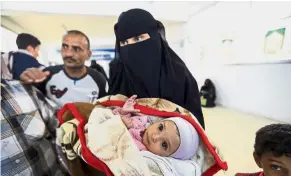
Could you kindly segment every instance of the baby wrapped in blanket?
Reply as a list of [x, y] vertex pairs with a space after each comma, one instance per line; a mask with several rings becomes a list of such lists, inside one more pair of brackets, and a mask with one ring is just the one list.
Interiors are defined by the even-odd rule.
[[[88, 103], [71, 103], [67, 104], [59, 111], [58, 115], [60, 126], [58, 135], [58, 140], [63, 150], [69, 161], [70, 169], [72, 175], [81, 176], [80, 171], [87, 175], [98, 175], [99, 171], [105, 172], [107, 176], [116, 175], [147, 175], [171, 175], [175, 176], [182, 175], [196, 175], [211, 176], [218, 171], [222, 169], [227, 169], [226, 163], [221, 160], [204, 133], [202, 128], [197, 124], [192, 119], [186, 110], [166, 100], [153, 98], [139, 99], [135, 100], [135, 96], [129, 99], [121, 95], [104, 97], [94, 104]], [[199, 133], [199, 146], [197, 150], [198, 140], [195, 144], [195, 133]], [[178, 141], [175, 148], [170, 145], [175, 145], [174, 140]], [[143, 114], [133, 108], [138, 108]], [[186, 131], [186, 127], [191, 128]], [[193, 137], [194, 140], [188, 140]], [[194, 150], [188, 150], [194, 147]], [[190, 146], [189, 148], [182, 146]]]
[[126, 102], [123, 107], [114, 108], [113, 113], [116, 115], [120, 115], [123, 122], [126, 126], [134, 140], [140, 151], [147, 150], [157, 155], [162, 156], [172, 157], [177, 159], [186, 160], [190, 159], [196, 154], [199, 144], [199, 137], [197, 132], [191, 124], [185, 120], [179, 117], [171, 117], [161, 121], [151, 124], [150, 119], [146, 115], [139, 113], [139, 110], [134, 109], [135, 102], [136, 96], [131, 96]]

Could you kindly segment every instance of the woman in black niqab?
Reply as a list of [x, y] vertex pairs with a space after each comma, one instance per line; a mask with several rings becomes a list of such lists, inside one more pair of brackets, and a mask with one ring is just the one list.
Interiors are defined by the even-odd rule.
[[[155, 20], [149, 12], [141, 9], [132, 9], [122, 13], [114, 27], [116, 38], [116, 57], [110, 64], [109, 94], [113, 95], [118, 94], [122, 94], [128, 96], [136, 95], [140, 98], [161, 98], [166, 99], [183, 107], [191, 112], [197, 119], [204, 129], [204, 120], [200, 102], [199, 90], [196, 81], [184, 63], [179, 57], [168, 45], [165, 39], [165, 31], [161, 22]], [[142, 34], [148, 34], [149, 38], [145, 40], [124, 46], [120, 46], [120, 43], [124, 43], [127, 39], [141, 35]]]

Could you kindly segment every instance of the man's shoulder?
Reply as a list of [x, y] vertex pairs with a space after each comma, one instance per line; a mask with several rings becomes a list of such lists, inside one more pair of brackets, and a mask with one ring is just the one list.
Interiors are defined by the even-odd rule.
[[92, 68], [88, 67], [87, 66], [88, 74], [89, 75], [94, 79], [101, 79], [101, 80], [106, 82], [106, 79], [104, 75], [98, 71]]
[[56, 66], [51, 66], [47, 67], [44, 69], [42, 70], [45, 71], [49, 71], [52, 73], [50, 74], [55, 74], [63, 70], [64, 65], [54, 65]]
[[87, 67], [88, 75], [92, 78], [99, 88], [100, 92], [99, 97], [102, 97], [106, 95], [108, 90], [108, 84], [106, 78], [103, 74], [96, 70], [92, 68]]
[[[55, 65], [57, 66], [52, 66], [46, 67], [43, 69], [41, 70], [44, 71], [49, 71], [50, 73], [46, 80], [44, 82], [40, 83], [40, 87], [44, 86], [43, 85], [45, 86], [48, 82], [52, 81], [52, 79], [52, 78], [54, 78], [53, 80], [56, 80], [54, 81], [59, 80], [59, 75], [58, 77], [59, 74], [57, 73], [61, 73], [59, 72], [63, 71], [63, 65]], [[41, 91], [45, 94], [44, 92], [46, 91], [42, 90]], [[58, 78], [55, 78], [57, 76]], [[42, 89], [44, 89], [43, 87]], [[60, 81], [57, 81], [58, 82]]]

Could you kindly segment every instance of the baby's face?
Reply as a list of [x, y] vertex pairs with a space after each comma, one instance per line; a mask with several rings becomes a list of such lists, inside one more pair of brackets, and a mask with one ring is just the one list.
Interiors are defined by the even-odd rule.
[[174, 122], [170, 121], [163, 121], [161, 122], [157, 122], [153, 124], [146, 129], [142, 139], [143, 144], [144, 144], [149, 151], [155, 154], [162, 156], [168, 156], [176, 152], [180, 144], [180, 138], [178, 134], [179, 134], [176, 126]]

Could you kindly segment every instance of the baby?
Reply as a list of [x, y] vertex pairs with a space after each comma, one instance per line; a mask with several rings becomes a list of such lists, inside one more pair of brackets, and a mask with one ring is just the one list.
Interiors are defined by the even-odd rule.
[[162, 156], [169, 156], [177, 159], [186, 160], [191, 159], [196, 153], [199, 143], [199, 137], [197, 132], [191, 124], [185, 120], [179, 117], [173, 117], [151, 124], [149, 123], [149, 119], [146, 115], [139, 113], [139, 110], [134, 109], [135, 102], [136, 96], [131, 96], [126, 102], [122, 108], [115, 108], [112, 112], [116, 115], [120, 115], [123, 122], [129, 131], [133, 138], [139, 149], [140, 150], [147, 150], [157, 155]]

